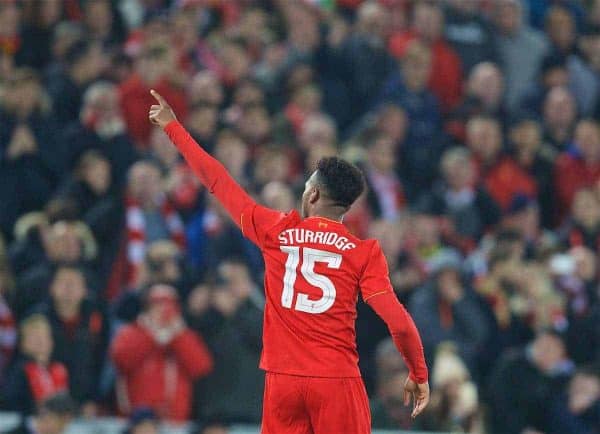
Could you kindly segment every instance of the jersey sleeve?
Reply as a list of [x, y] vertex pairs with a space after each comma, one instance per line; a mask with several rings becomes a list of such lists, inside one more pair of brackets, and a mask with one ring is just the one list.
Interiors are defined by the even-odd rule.
[[425, 360], [422, 342], [418, 331], [411, 316], [400, 302], [395, 294], [391, 293], [386, 293], [374, 296], [369, 299], [368, 303], [378, 315], [387, 325], [395, 345], [401, 354], [409, 370], [409, 375], [412, 380], [420, 384], [424, 383], [428, 381], [428, 370]]
[[378, 241], [374, 241], [369, 252], [367, 262], [364, 268], [360, 281], [360, 289], [364, 302], [376, 295], [393, 292], [393, 288], [390, 281], [388, 266], [382, 250]]
[[210, 155], [195, 141], [178, 121], [174, 120], [164, 127], [164, 131], [175, 145], [202, 184], [218, 199], [238, 227], [241, 227], [241, 215], [243, 210], [255, 205], [255, 201], [248, 194], [231, 176], [222, 164]]
[[250, 204], [243, 209], [240, 218], [240, 225], [243, 235], [258, 246], [261, 247], [264, 243], [265, 237], [269, 230], [278, 224], [287, 214], [253, 203], [255, 204]]

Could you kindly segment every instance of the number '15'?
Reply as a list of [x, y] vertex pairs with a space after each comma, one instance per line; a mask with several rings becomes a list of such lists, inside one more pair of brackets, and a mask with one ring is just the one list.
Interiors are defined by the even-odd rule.
[[297, 268], [299, 263], [300, 255], [302, 253], [302, 265], [300, 271], [305, 280], [310, 284], [322, 290], [324, 295], [318, 300], [310, 300], [307, 294], [303, 293], [298, 293], [296, 299], [295, 309], [303, 312], [315, 314], [323, 313], [332, 307], [335, 301], [336, 295], [336, 288], [330, 279], [324, 275], [314, 272], [315, 263], [320, 262], [326, 263], [328, 268], [339, 269], [342, 261], [342, 256], [339, 254], [305, 247], [301, 248], [296, 246], [280, 246], [281, 251], [288, 255], [285, 267], [284, 284], [281, 301], [283, 306], [291, 309], [294, 296], [294, 286], [297, 276]]

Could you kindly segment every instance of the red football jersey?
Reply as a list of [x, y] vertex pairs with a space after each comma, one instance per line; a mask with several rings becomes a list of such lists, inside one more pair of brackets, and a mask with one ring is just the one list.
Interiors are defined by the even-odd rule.
[[296, 375], [331, 377], [360, 377], [355, 335], [356, 307], [359, 289], [365, 300], [374, 295], [393, 291], [388, 275], [388, 268], [379, 244], [376, 240], [361, 240], [353, 236], [342, 223], [320, 217], [301, 218], [296, 210], [285, 214], [257, 205], [251, 205], [242, 212], [241, 224], [244, 235], [260, 247], [265, 261], [265, 291], [267, 299], [264, 318], [263, 349], [260, 368], [268, 371]]
[[301, 218], [296, 210], [286, 214], [258, 205], [227, 172], [222, 164], [205, 152], [191, 137], [179, 122], [173, 120], [165, 127], [165, 131], [180, 151], [196, 175], [209, 192], [214, 194], [246, 236], [261, 248], [265, 263], [265, 289], [267, 299], [264, 322], [262, 368], [277, 373], [323, 377], [359, 377], [355, 335], [356, 302], [360, 290], [364, 299], [387, 324], [395, 344], [404, 357], [413, 380], [422, 383], [427, 381], [428, 374], [420, 338], [412, 319], [395, 296], [388, 275], [387, 264], [377, 240], [361, 240], [351, 235], [342, 223], [319, 217]]

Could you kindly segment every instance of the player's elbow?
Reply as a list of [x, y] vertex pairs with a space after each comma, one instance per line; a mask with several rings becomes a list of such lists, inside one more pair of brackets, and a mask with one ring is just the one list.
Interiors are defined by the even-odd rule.
[[410, 327], [403, 322], [395, 322], [391, 324], [388, 324], [388, 328], [390, 333], [392, 337], [403, 340], [409, 337], [411, 333]]

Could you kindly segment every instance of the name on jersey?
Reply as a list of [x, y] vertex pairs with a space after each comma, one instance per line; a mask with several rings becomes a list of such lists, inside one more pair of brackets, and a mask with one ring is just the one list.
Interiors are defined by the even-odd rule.
[[348, 238], [341, 236], [334, 232], [313, 231], [306, 229], [287, 229], [279, 234], [278, 239], [282, 245], [293, 245], [305, 243], [312, 243], [333, 246], [340, 250], [344, 251], [352, 249], [356, 247], [355, 243], [351, 242]]

